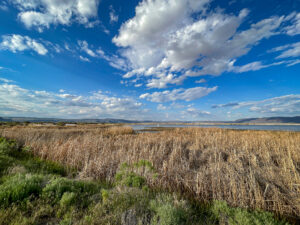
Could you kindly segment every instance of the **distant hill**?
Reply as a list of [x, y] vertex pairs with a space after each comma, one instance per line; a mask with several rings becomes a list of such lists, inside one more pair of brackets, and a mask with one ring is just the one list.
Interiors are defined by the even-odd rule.
[[293, 117], [276, 117], [254, 118], [248, 118], [240, 119], [233, 121], [155, 121], [145, 120], [141, 121], [137, 120], [113, 119], [114, 118], [96, 119], [70, 119], [50, 118], [46, 118], [26, 117], [0, 117], [0, 122], [36, 122], [34, 123], [40, 122], [44, 122], [55, 123], [59, 122], [74, 123], [162, 123], [160, 122], [169, 123], [192, 123], [196, 122], [215, 123], [300, 123], [300, 116], [297, 116]]
[[135, 120], [115, 119], [110, 118], [100, 119], [70, 119], [50, 118], [45, 118], [27, 117], [0, 117], [0, 122], [46, 122], [55, 123], [59, 122], [80, 123], [129, 123], [148, 122], [153, 122], [151, 121], [139, 121]]
[[12, 120], [11, 119], [7, 119], [7, 118], [0, 117], [0, 122], [11, 122]]
[[233, 122], [237, 123], [300, 123], [300, 116], [296, 116], [294, 117], [274, 117], [256, 118], [252, 118], [240, 119]]

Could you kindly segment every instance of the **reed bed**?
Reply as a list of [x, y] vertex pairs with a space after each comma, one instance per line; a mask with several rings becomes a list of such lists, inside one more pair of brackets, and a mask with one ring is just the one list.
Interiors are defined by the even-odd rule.
[[299, 219], [300, 211], [300, 132], [229, 130], [214, 128], [178, 128], [155, 133], [136, 133], [129, 127], [108, 127], [86, 126], [65, 128], [50, 127], [46, 128], [22, 127], [0, 128], [0, 135], [17, 140], [22, 145], [30, 146], [35, 154], [45, 159], [57, 161], [78, 169], [80, 178], [104, 179], [108, 181], [112, 180], [120, 164], [124, 162], [133, 163], [143, 159], [151, 161], [159, 173], [158, 179], [149, 180], [150, 185], [186, 194], [203, 202], [214, 200], [225, 200], [232, 206], [247, 208], [267, 210], [277, 214], [292, 217]]

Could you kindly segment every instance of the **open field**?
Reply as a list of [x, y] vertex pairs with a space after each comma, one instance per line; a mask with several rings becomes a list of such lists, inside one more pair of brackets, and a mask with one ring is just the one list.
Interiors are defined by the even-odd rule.
[[79, 127], [27, 127], [23, 126], [5, 127], [0, 128], [0, 135], [15, 140], [21, 145], [29, 146], [35, 155], [48, 160], [52, 160], [71, 167], [79, 171], [78, 177], [85, 179], [93, 178], [113, 182], [117, 171], [123, 162], [133, 164], [143, 159], [151, 162], [158, 174], [158, 178], [147, 177], [147, 182], [150, 187], [157, 187], [172, 191], [179, 192], [196, 199], [200, 202], [209, 202], [213, 200], [225, 200], [230, 206], [254, 209], [261, 209], [299, 220], [300, 207], [300, 132], [250, 131], [228, 130], [213, 128], [178, 128], [155, 133], [136, 133], [129, 127], [104, 127], [87, 125]]

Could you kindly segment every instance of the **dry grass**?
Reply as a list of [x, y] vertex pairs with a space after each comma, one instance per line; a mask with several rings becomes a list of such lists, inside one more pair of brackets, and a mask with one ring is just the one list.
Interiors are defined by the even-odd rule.
[[281, 215], [299, 217], [300, 213], [300, 132], [250, 131], [227, 130], [214, 128], [179, 128], [172, 130], [168, 130], [157, 133], [144, 133], [134, 134], [131, 128], [115, 127], [82, 126], [59, 129], [55, 127], [42, 128], [26, 127], [0, 128], [0, 135], [8, 138], [12, 138], [23, 144], [31, 147], [36, 155], [77, 168], [80, 172], [80, 176], [111, 180], [122, 161], [130, 163], [143, 159], [151, 161], [159, 172], [159, 179], [150, 181], [154, 185], [174, 191], [180, 191], [189, 194], [202, 201], [208, 201], [214, 199], [227, 201], [230, 205], [248, 208], [259, 208], [277, 213]]

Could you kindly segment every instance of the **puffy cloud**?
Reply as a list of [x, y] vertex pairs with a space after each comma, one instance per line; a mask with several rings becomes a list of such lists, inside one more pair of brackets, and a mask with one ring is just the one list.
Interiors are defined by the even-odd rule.
[[162, 102], [167, 102], [181, 100], [187, 101], [191, 101], [205, 96], [212, 92], [216, 91], [217, 87], [208, 88], [204, 87], [194, 87], [196, 88], [182, 89], [184, 88], [176, 89], [175, 89], [171, 91], [167, 90], [162, 92], [147, 93], [140, 95], [141, 100], [142, 99], [147, 99], [148, 101], [161, 103]]
[[210, 112], [201, 110], [191, 107], [186, 110], [181, 112], [181, 113], [185, 119], [195, 119], [211, 117], [212, 116]]
[[11, 35], [6, 35], [2, 36], [2, 41], [0, 44], [0, 49], [8, 50], [14, 52], [14, 53], [18, 51], [32, 50], [36, 52], [41, 55], [45, 55], [49, 52], [48, 51], [43, 44], [38, 41], [27, 36], [23, 36], [15, 34]]
[[278, 34], [284, 21], [291, 18], [275, 16], [251, 24], [249, 28], [240, 30], [240, 26], [249, 12], [247, 9], [241, 10], [238, 15], [226, 14], [221, 10], [209, 11], [209, 0], [200, 0], [196, 1], [186, 0], [181, 1], [171, 0], [144, 0], [136, 7], [135, 16], [124, 23], [121, 27], [118, 35], [113, 38], [113, 42], [118, 46], [122, 48], [121, 55], [128, 59], [130, 70], [123, 78], [130, 78], [134, 76], [145, 76], [147, 82], [147, 86], [153, 88], [165, 88], [169, 84], [180, 84], [181, 82], [174, 81], [179, 78], [174, 74], [184, 74], [179, 79], [183, 81], [186, 77], [191, 76], [211, 75], [216, 76], [220, 75], [226, 71], [235, 71], [239, 72], [262, 68], [266, 67], [257, 62], [235, 70], [233, 69], [236, 59], [246, 54], [256, 45], [262, 40]]
[[157, 75], [157, 78], [152, 78], [154, 79], [149, 80], [146, 86], [152, 88], [166, 88], [167, 86], [167, 84], [176, 84], [178, 85], [182, 83], [185, 78], [184, 76], [175, 77], [175, 75], [171, 74], [165, 75], [164, 73], [160, 73], [162, 74]]
[[83, 19], [87, 18], [91, 16], [93, 17], [97, 16], [98, 10], [98, 8], [99, 0], [78, 0], [77, 3], [77, 7], [76, 7], [80, 16], [84, 18]]
[[[4, 83], [11, 83], [14, 81], [4, 78], [0, 78], [0, 81]], [[0, 67], [1, 70], [3, 67]]]
[[238, 103], [231, 103], [216, 105], [212, 106], [212, 108], [217, 108], [232, 107], [232, 109], [236, 109], [245, 108], [250, 112], [257, 113], [260, 115], [264, 114], [269, 115], [282, 115], [280, 116], [289, 115], [299, 115], [300, 111], [300, 95], [290, 94], [292, 95], [288, 95], [271, 98], [259, 101], [240, 102]]
[[167, 33], [172, 32], [174, 28], [180, 27], [184, 20], [192, 13], [200, 10], [201, 6], [210, 1], [199, 1], [198, 7], [193, 4], [189, 4], [193, 1], [186, 0], [180, 1], [171, 0], [167, 1], [159, 1], [156, 0], [152, 1], [142, 1], [136, 8], [136, 13], [135, 17], [129, 20], [124, 24], [122, 26], [120, 30], [120, 34], [114, 38], [114, 42], [119, 46], [125, 47], [130, 46], [135, 47], [135, 44], [141, 45], [145, 44], [149, 45], [151, 41], [157, 42], [157, 40], [164, 31]]
[[27, 28], [37, 28], [41, 32], [45, 28], [49, 28], [51, 24], [56, 24], [69, 25], [75, 21], [79, 23], [84, 24], [88, 27], [95, 25], [95, 21], [90, 22], [90, 18], [97, 18], [99, 0], [25, 0], [10, 0], [20, 11], [18, 15], [20, 21], [24, 23]]
[[166, 110], [168, 108], [162, 104], [158, 104], [157, 109], [157, 110], [162, 111]]
[[100, 91], [94, 92], [88, 96], [84, 96], [73, 94], [65, 93], [65, 91], [59, 91], [58, 93], [25, 89], [15, 84], [13, 84], [8, 80], [0, 78], [0, 115], [19, 116], [31, 116], [52, 117], [75, 118], [98, 118], [111, 117], [133, 119], [144, 119], [144, 117], [151, 117], [147, 114], [147, 110], [143, 108], [141, 103], [131, 98], [127, 97], [122, 98], [108, 95], [107, 93], [105, 94]]

